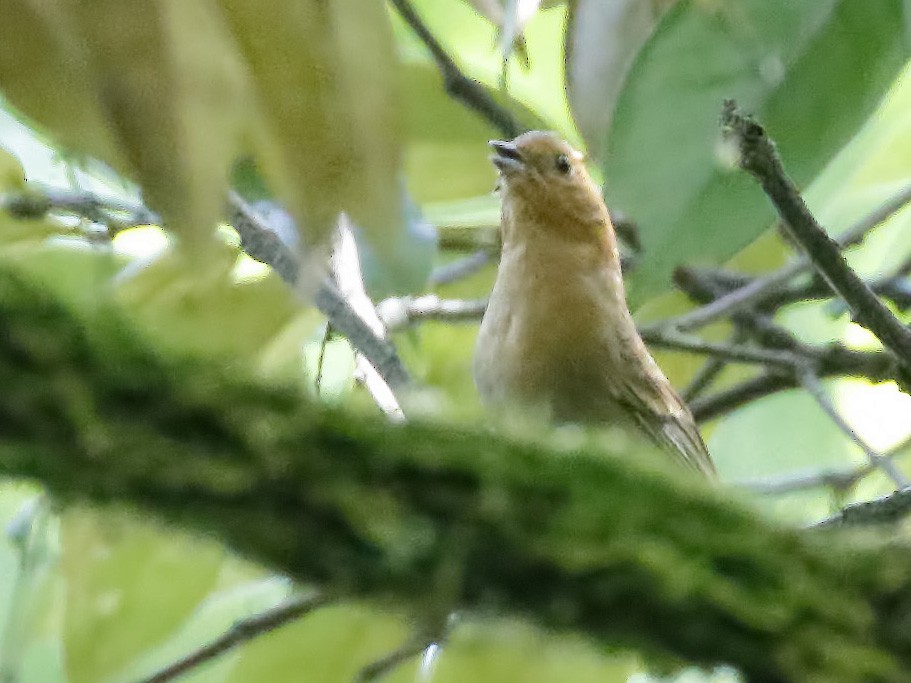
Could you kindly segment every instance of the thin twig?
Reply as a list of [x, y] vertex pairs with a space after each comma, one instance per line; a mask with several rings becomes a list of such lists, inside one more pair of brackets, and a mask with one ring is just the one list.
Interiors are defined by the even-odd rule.
[[[830, 468], [802, 472], [781, 477], [759, 479], [735, 483], [737, 487], [745, 488], [764, 495], [777, 495], [822, 487], [828, 487], [840, 492], [848, 490], [878, 468], [868, 461], [856, 466], [836, 469]], [[911, 436], [883, 453], [883, 457], [893, 459], [906, 451], [911, 445]]]
[[[687, 385], [680, 392], [681, 397], [688, 403], [700, 395], [713, 383], [728, 365], [728, 361], [718, 357], [711, 357], [705, 361]], [[737, 328], [732, 334], [728, 343], [735, 346], [740, 345], [746, 341], [746, 332], [741, 328]]]
[[314, 380], [314, 388], [316, 396], [320, 397], [322, 393], [322, 384], [325, 356], [328, 344], [330, 340], [332, 331], [331, 324], [327, 321], [324, 327], [322, 338], [320, 342], [320, 349], [317, 361], [316, 373]]
[[888, 495], [869, 501], [851, 504], [842, 509], [834, 515], [810, 525], [809, 529], [823, 529], [839, 527], [880, 525], [892, 524], [904, 520], [911, 512], [911, 489], [905, 488]]
[[[720, 318], [761, 300], [797, 276], [809, 271], [812, 267], [811, 261], [804, 255], [793, 262], [771, 273], [752, 280], [747, 284], [697, 309], [665, 322], [682, 331], [690, 331], [704, 326]], [[862, 242], [866, 234], [892, 216], [911, 202], [911, 186], [903, 189], [890, 199], [843, 232], [836, 240], [839, 247], [844, 249]]]
[[481, 320], [487, 305], [487, 299], [468, 300], [452, 299], [443, 299], [433, 294], [416, 297], [394, 297], [381, 301], [377, 307], [377, 311], [388, 330], [398, 330], [420, 321], [434, 320], [449, 322], [468, 322]]
[[480, 115], [509, 139], [515, 137], [525, 131], [510, 111], [498, 103], [480, 83], [466, 76], [462, 72], [423, 21], [408, 0], [389, 0], [397, 12], [428, 49], [443, 78], [443, 84], [446, 92]]
[[[160, 224], [161, 220], [157, 214], [140, 203], [128, 201], [114, 196], [103, 196], [92, 192], [79, 189], [65, 189], [29, 182], [25, 191], [6, 193], [0, 197], [0, 208], [19, 219], [40, 219], [50, 212], [66, 213], [86, 218], [97, 223], [107, 224], [110, 220], [116, 221], [121, 226]], [[122, 217], [115, 217], [108, 212], [125, 215]]]
[[643, 340], [651, 345], [709, 355], [730, 361], [792, 369], [799, 366], [802, 362], [800, 357], [788, 351], [777, 350], [707, 341], [667, 329], [646, 328], [641, 331]]
[[274, 630], [290, 622], [310, 613], [326, 604], [330, 601], [326, 596], [319, 594], [302, 597], [294, 597], [277, 606], [237, 622], [223, 634], [214, 640], [164, 668], [141, 680], [140, 683], [166, 683], [244, 643]]
[[[405, 387], [409, 382], [409, 376], [394, 347], [389, 341], [377, 336], [353, 309], [334, 285], [328, 281], [321, 283], [314, 296], [314, 301], [322, 313], [326, 315], [333, 328], [345, 336], [356, 350], [363, 354], [393, 391]], [[240, 237], [242, 247], [253, 258], [271, 266], [282, 279], [294, 287], [299, 279], [300, 262], [296, 254], [284, 244], [275, 232], [271, 230], [259, 214], [236, 193], [232, 191], [228, 197], [229, 219]]]
[[871, 465], [880, 469], [889, 476], [898, 488], [905, 488], [911, 483], [891, 459], [878, 452], [866, 443], [845, 420], [826, 391], [813, 368], [807, 367], [798, 373], [801, 384], [823, 410], [845, 435], [863, 451]]
[[[385, 339], [386, 331], [371, 300], [366, 292], [356, 245], [349, 220], [343, 213], [338, 222], [337, 235], [331, 260], [332, 275], [339, 290], [354, 311], [379, 339]], [[355, 379], [362, 383], [383, 413], [393, 422], [404, 422], [405, 416], [393, 391], [375, 367], [355, 348]]]
[[740, 112], [733, 101], [726, 101], [721, 121], [723, 136], [738, 146], [740, 166], [756, 178], [778, 211], [789, 233], [801, 247], [817, 271], [847, 304], [855, 321], [872, 332], [897, 358], [904, 367], [911, 365], [911, 333], [853, 270], [848, 266], [837, 245], [826, 233], [807, 208], [796, 187], [785, 173], [772, 141], [768, 138], [760, 125]]
[[410, 659], [419, 655], [436, 642], [436, 640], [422, 635], [414, 638], [405, 643], [400, 647], [379, 659], [363, 667], [355, 676], [354, 683], [373, 683], [394, 670]]
[[448, 284], [469, 277], [482, 269], [493, 260], [493, 255], [490, 250], [480, 249], [472, 254], [434, 269], [429, 278], [429, 285], [433, 287]]

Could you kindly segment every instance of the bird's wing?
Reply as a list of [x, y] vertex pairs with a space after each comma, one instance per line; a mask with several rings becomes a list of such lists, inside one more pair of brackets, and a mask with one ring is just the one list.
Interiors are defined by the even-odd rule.
[[648, 362], [643, 365], [643, 371], [638, 373], [623, 373], [623, 381], [617, 389], [617, 400], [626, 407], [635, 421], [644, 432], [661, 447], [670, 453], [680, 457], [686, 465], [706, 475], [715, 476], [715, 468], [689, 409], [673, 388], [647, 352], [645, 356], [640, 356], [636, 359], [647, 358]]

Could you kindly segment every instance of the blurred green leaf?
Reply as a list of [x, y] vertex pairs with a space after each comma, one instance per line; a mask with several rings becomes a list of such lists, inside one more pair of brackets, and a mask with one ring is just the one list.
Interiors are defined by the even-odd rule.
[[589, 154], [597, 160], [601, 157], [605, 131], [609, 128], [617, 99], [626, 76], [636, 56], [649, 37], [662, 15], [675, 0], [576, 0], [570, 2], [565, 37], [565, 74], [567, 94], [570, 102], [573, 119], [585, 139]]
[[238, 0], [219, 0], [221, 6], [252, 75], [260, 108], [257, 130], [258, 160], [265, 174], [297, 220], [299, 228], [311, 243], [326, 238], [333, 228], [339, 211], [344, 208], [359, 216], [369, 216], [371, 241], [377, 244], [401, 223], [397, 176], [399, 153], [396, 62], [385, 8], [370, 0], [354, 0], [344, 3], [277, 0], [255, 3]]
[[299, 309], [290, 290], [274, 273], [243, 283], [236, 282], [233, 274], [237, 256], [236, 250], [226, 245], [214, 244], [204, 265], [195, 264], [182, 257], [180, 252], [171, 250], [147, 264], [133, 262], [118, 279], [116, 298], [145, 333], [162, 345], [184, 354], [238, 359], [254, 357], [293, 320]]
[[637, 658], [627, 653], [604, 653], [578, 640], [554, 637], [516, 622], [499, 621], [493, 624], [467, 624], [455, 629], [449, 643], [445, 645], [437, 657], [432, 676], [433, 683], [459, 683], [467, 681], [521, 681], [525, 683], [562, 683], [569, 680], [575, 683], [604, 683], [625, 680], [637, 670]]
[[[125, 3], [114, 0], [91, 2], [53, 0], [36, 11], [16, 1], [17, 23], [11, 28], [13, 49], [0, 54], [0, 83], [15, 105], [75, 148], [95, 155], [136, 176], [150, 204], [163, 213], [172, 228], [192, 243], [211, 235], [211, 227], [221, 214], [227, 164], [235, 157], [246, 96], [244, 74], [209, 0], [161, 0], [139, 3]], [[31, 70], [28, 59], [38, 62], [40, 69]]]
[[66, 668], [70, 683], [96, 683], [118, 670], [148, 648], [159, 643], [189, 616], [199, 602], [212, 588], [223, 559], [223, 549], [182, 535], [172, 528], [165, 532], [152, 524], [113, 510], [95, 511], [90, 509], [68, 508], [61, 519], [63, 553], [62, 570], [67, 583], [65, 626]]
[[[327, 606], [281, 629], [257, 639], [246, 646], [242, 656], [228, 679], [228, 683], [256, 683], [262, 681], [273, 683], [297, 683], [303, 679], [325, 683], [350, 683], [361, 667], [393, 651], [409, 637], [408, 627], [401, 620], [363, 606], [346, 604]], [[408, 663], [384, 680], [405, 682], [413, 679], [413, 664]]]
[[684, 262], [717, 263], [739, 250], [771, 223], [772, 212], [758, 188], [745, 174], [723, 169], [713, 155], [717, 139], [717, 118], [723, 98], [735, 97], [747, 111], [755, 112], [778, 143], [786, 167], [799, 185], [807, 182], [850, 137], [869, 114], [907, 57], [903, 5], [899, 0], [860, 4], [849, 0], [743, 0], [723, 4], [684, 0], [668, 13], [633, 65], [617, 104], [605, 152], [605, 193], [609, 203], [637, 219], [646, 251], [630, 282], [636, 301], [666, 286], [673, 267]]
[[121, 168], [125, 167], [125, 159], [107, 122], [103, 102], [97, 96], [88, 46], [75, 28], [73, 18], [64, 3], [53, 0], [40, 4], [26, 0], [8, 0], [3, 6], [3, 20], [0, 24], [0, 84], [6, 97], [19, 109], [34, 120], [48, 127], [64, 145], [104, 158]]
[[11, 152], [0, 146], [0, 191], [19, 189], [23, 186], [25, 179], [25, 173], [19, 160]]
[[[203, 602], [179, 629], [162, 645], [143, 653], [132, 663], [112, 680], [128, 682], [140, 680], [170, 665], [223, 635], [238, 621], [276, 606], [290, 593], [290, 582], [276, 577], [252, 581], [214, 593]], [[243, 652], [242, 647], [221, 655], [207, 665], [194, 668], [181, 677], [182, 683], [212, 683], [224, 681]]]

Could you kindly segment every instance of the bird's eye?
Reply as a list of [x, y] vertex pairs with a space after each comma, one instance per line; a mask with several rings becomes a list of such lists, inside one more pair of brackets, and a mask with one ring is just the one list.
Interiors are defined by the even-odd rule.
[[561, 154], [556, 157], [556, 169], [562, 174], [567, 174], [571, 171], [572, 167], [571, 163], [568, 157], [564, 154]]

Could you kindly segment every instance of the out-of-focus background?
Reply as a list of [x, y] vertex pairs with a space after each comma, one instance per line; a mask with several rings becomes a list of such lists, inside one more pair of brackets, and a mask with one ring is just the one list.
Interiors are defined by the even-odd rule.
[[[461, 78], [475, 79], [485, 100], [517, 127], [555, 130], [584, 152], [612, 210], [642, 244], [625, 246], [630, 304], [643, 327], [686, 313], [698, 305], [674, 286], [674, 270], [683, 265], [718, 281], [747, 283], [793, 262], [796, 252], [780, 235], [771, 206], [719, 141], [717, 120], [724, 98], [733, 98], [765, 124], [813, 213], [834, 236], [906, 193], [911, 183], [911, 39], [906, 2], [838, 0], [415, 0], [385, 4], [376, 0], [77, 2], [7, 0], [0, 10], [0, 190], [6, 198], [0, 221], [0, 255], [76, 308], [111, 302], [122, 308], [150, 343], [166, 351], [236, 364], [268, 381], [294, 382], [320, 400], [371, 416], [379, 411], [356, 377], [356, 355], [344, 337], [328, 332], [325, 316], [239, 248], [239, 238], [224, 221], [224, 193], [228, 182], [269, 221], [292, 250], [327, 241], [342, 208], [352, 217], [367, 294], [390, 310], [424, 294], [465, 305], [487, 296], [495, 275], [499, 205], [486, 142], [512, 132], [486, 112]], [[234, 621], [280, 602], [292, 589], [290, 581], [237, 557], [218, 544], [130, 515], [69, 507], [58, 512], [36, 484], [0, 479], [0, 682], [135, 682], [225, 631]], [[767, 370], [659, 343], [652, 350], [671, 381], [691, 399], [723, 483], [764, 512], [789, 524], [807, 524], [846, 504], [892, 491], [897, 481], [868, 463], [882, 455], [911, 476], [911, 460], [902, 449], [911, 435], [911, 399], [894, 384], [834, 371], [813, 392], [799, 386], [738, 402], [711, 401]], [[514, 622], [468, 620], [429, 664], [413, 658], [387, 675], [389, 681], [646, 681], [649, 664], [632, 651], [605, 652], [585, 642], [553, 637]], [[191, 671], [181, 681], [343, 681], [408, 638], [408, 621], [364, 605], [333, 605]], [[484, 419], [469, 372], [477, 321], [440, 314], [396, 330], [391, 337], [421, 391], [404, 405], [408, 416], [472, 424]], [[813, 284], [805, 273], [785, 282], [783, 298], [761, 314], [798, 341], [824, 351], [833, 343], [871, 353], [881, 347], [832, 297], [785, 296]], [[888, 303], [903, 320], [911, 302], [909, 212], [897, 207], [847, 253], [848, 263], [870, 282], [889, 283]], [[746, 343], [728, 316], [693, 332], [722, 346]], [[675, 681], [737, 680], [736, 672], [685, 670]], [[40, 199], [42, 209], [16, 210], [9, 197]], [[414, 11], [432, 40], [402, 19], [402, 7]]]

